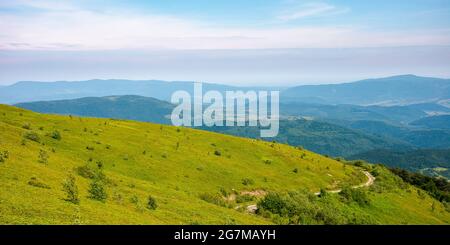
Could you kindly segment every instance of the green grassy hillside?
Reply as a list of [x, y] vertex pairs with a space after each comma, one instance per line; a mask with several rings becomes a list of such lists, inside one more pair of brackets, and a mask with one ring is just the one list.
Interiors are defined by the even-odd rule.
[[450, 149], [423, 149], [407, 151], [395, 151], [384, 149], [378, 149], [360, 153], [346, 158], [349, 159], [360, 159], [375, 163], [381, 163], [391, 167], [396, 167], [412, 171], [426, 174], [432, 176], [450, 178]]
[[[283, 223], [286, 219], [266, 205], [264, 212], [248, 213], [244, 207], [265, 201], [265, 193], [286, 193], [299, 190], [309, 193], [358, 185], [368, 180], [361, 169], [311, 152], [286, 145], [222, 135], [198, 130], [130, 121], [39, 114], [0, 104], [0, 224], [238, 224], [256, 224]], [[369, 223], [410, 223], [439, 224], [450, 222], [450, 216], [444, 205], [405, 183], [379, 166], [370, 170], [377, 178], [373, 186], [360, 188], [367, 196], [370, 204], [361, 206], [341, 200], [341, 194], [329, 194], [320, 198], [312, 194], [309, 203], [318, 208], [317, 214], [327, 217], [323, 212], [329, 203], [335, 204], [333, 212], [337, 214], [353, 214], [357, 218], [364, 214]], [[68, 201], [67, 191], [63, 190], [63, 183], [67, 183], [72, 174], [78, 190], [79, 203]], [[330, 223], [351, 223], [342, 217], [334, 219]], [[313, 223], [329, 223], [315, 217]], [[356, 218], [353, 223], [365, 223]], [[99, 202], [99, 195], [106, 198]]]

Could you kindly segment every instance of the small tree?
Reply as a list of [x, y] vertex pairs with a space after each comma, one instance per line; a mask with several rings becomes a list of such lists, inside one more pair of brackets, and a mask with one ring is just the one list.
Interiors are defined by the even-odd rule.
[[254, 183], [255, 182], [251, 179], [249, 178], [246, 178], [242, 179], [242, 184], [246, 186], [249, 185], [253, 185]]
[[22, 128], [25, 129], [30, 130], [31, 128], [31, 127], [30, 123], [27, 123], [23, 124]]
[[98, 178], [94, 178], [90, 185], [90, 187], [89, 191], [90, 195], [89, 198], [103, 202], [107, 199], [107, 194], [104, 182]]
[[50, 135], [50, 137], [57, 140], [61, 140], [61, 135], [59, 131], [58, 130], [54, 130]]
[[156, 199], [154, 198], [151, 195], [148, 197], [147, 208], [151, 210], [155, 210], [157, 207]]
[[32, 131], [28, 131], [24, 133], [23, 138], [26, 139], [37, 142], [40, 142], [40, 138], [38, 134]]
[[0, 163], [7, 161], [5, 160], [9, 158], [9, 152], [7, 151], [2, 151], [4, 152], [0, 152]]
[[66, 194], [66, 199], [64, 200], [71, 202], [75, 204], [79, 204], [80, 200], [79, 201], [78, 190], [76, 183], [76, 180], [74, 175], [70, 174], [67, 179], [64, 180], [63, 185], [63, 190]]
[[48, 164], [48, 159], [49, 157], [46, 151], [42, 150], [41, 151], [40, 149], [39, 154], [38, 162], [46, 164], [47, 162]]

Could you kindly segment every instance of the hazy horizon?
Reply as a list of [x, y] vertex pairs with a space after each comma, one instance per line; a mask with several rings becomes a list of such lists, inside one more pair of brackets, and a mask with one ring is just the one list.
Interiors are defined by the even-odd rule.
[[450, 2], [441, 0], [377, 1], [309, 0], [223, 1], [183, 0], [128, 1], [78, 0], [59, 1], [47, 0], [0, 1], [0, 86], [26, 80], [41, 81], [76, 80], [123, 78], [129, 79], [188, 80], [236, 85], [288, 86], [306, 84], [338, 83], [403, 74], [437, 77], [450, 77]]

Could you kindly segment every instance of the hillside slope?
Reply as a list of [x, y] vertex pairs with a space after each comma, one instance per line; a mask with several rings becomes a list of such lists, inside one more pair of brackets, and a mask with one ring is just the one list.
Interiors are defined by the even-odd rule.
[[68, 100], [45, 101], [22, 103], [17, 104], [14, 106], [42, 113], [48, 113], [85, 116], [107, 118], [114, 118], [166, 124], [170, 124], [170, 115], [174, 107], [174, 105], [170, 103], [149, 97], [130, 95], [126, 95], [122, 96], [90, 97]]
[[427, 117], [411, 122], [410, 124], [416, 126], [424, 127], [432, 129], [445, 129], [450, 130], [450, 115], [439, 115], [435, 116]]
[[[301, 146], [307, 149], [324, 155], [344, 157], [355, 154], [381, 148], [394, 149], [400, 149], [405, 150], [414, 148], [413, 146], [399, 140], [373, 135], [369, 135], [359, 131], [350, 129], [337, 125], [325, 122], [315, 120], [297, 119], [291, 120], [280, 120], [280, 128], [279, 133], [276, 137], [264, 139], [270, 141], [274, 140], [280, 143], [288, 144], [294, 146]], [[259, 138], [259, 128], [246, 126], [247, 127], [204, 127], [205, 130], [223, 133], [242, 137]]]
[[[349, 185], [356, 185], [366, 182], [367, 178], [359, 168], [290, 146], [217, 134], [191, 129], [128, 121], [39, 114], [9, 106], [0, 105], [0, 151], [2, 155], [0, 163], [0, 224], [198, 224], [263, 224], [277, 222], [268, 216], [250, 214], [241, 209], [235, 209], [239, 197], [245, 193], [281, 192], [304, 189], [311, 193], [324, 189], [333, 189]], [[450, 216], [443, 205], [379, 168], [375, 184], [367, 191], [372, 203], [364, 207], [340, 203], [332, 213], [368, 215], [371, 223], [420, 223], [427, 224], [450, 223]], [[73, 174], [79, 190], [79, 205], [68, 201], [62, 185], [69, 177], [69, 173]], [[88, 198], [98, 193], [99, 175], [106, 190], [106, 198], [103, 202]], [[150, 205], [149, 194], [158, 206]], [[92, 186], [96, 187], [97, 192], [92, 192]], [[342, 220], [347, 223], [359, 221]], [[327, 223], [318, 219], [316, 223]], [[327, 198], [317, 202], [325, 202]]]
[[446, 178], [450, 178], [450, 172], [448, 171], [450, 168], [450, 149], [422, 149], [407, 151], [396, 151], [384, 149], [377, 149], [361, 153], [348, 157], [348, 159], [360, 159], [375, 163], [381, 163], [391, 167], [396, 167], [405, 169], [416, 172], [422, 172], [434, 176], [445, 176]]
[[[371, 136], [355, 130], [349, 129], [344, 126], [340, 126], [330, 123], [313, 120], [307, 120], [300, 119], [296, 120], [282, 120], [280, 123], [280, 132], [277, 137], [266, 139], [270, 141], [275, 140], [281, 143], [285, 143], [295, 146], [302, 146], [309, 150], [322, 154], [333, 156], [346, 156], [380, 148], [403, 150], [413, 148], [407, 143], [402, 141], [380, 136]], [[172, 104], [152, 98], [139, 96], [128, 95], [124, 96], [90, 97], [70, 100], [48, 101], [32, 102], [15, 104], [19, 107], [42, 113], [49, 113], [109, 118], [132, 120], [167, 124], [171, 124], [169, 117], [173, 108]], [[229, 134], [242, 137], [259, 138], [259, 129], [252, 127], [222, 127], [216, 128], [206, 127], [202, 127], [203, 130], [211, 131]], [[341, 143], [346, 141], [346, 145]]]

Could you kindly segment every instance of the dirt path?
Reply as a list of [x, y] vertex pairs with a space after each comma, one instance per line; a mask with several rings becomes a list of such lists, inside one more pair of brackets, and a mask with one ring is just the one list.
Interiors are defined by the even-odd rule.
[[[353, 186], [351, 187], [355, 189], [360, 188], [372, 186], [376, 178], [371, 174], [367, 171], [362, 171], [365, 176], [367, 177], [367, 181], [366, 182], [359, 185]], [[246, 210], [250, 213], [255, 213], [257, 209], [257, 205], [256, 204], [252, 204], [252, 205], [247, 206]], [[327, 191], [327, 193], [339, 193], [343, 190], [341, 189], [337, 189], [333, 190]], [[316, 192], [315, 195], [320, 195], [320, 192]]]
[[[360, 185], [353, 186], [351, 187], [355, 189], [360, 188], [372, 186], [376, 178], [367, 171], [362, 171], [363, 173], [369, 179], [364, 183], [360, 184]], [[329, 193], [339, 193], [343, 190], [341, 189], [338, 189], [334, 190], [326, 191]], [[320, 195], [320, 192], [316, 192], [315, 195]]]

